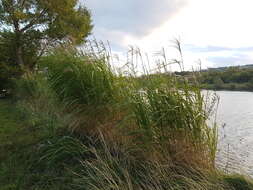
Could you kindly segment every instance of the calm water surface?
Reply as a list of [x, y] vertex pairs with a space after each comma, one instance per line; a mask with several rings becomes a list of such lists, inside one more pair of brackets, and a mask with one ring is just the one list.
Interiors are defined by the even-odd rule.
[[248, 174], [253, 176], [253, 92], [243, 92], [221, 91], [217, 91], [216, 93], [219, 97], [220, 101], [217, 113], [217, 123], [221, 126], [219, 130], [219, 151], [217, 160], [218, 164], [224, 168], [229, 171], [230, 170], [240, 172], [247, 172]]

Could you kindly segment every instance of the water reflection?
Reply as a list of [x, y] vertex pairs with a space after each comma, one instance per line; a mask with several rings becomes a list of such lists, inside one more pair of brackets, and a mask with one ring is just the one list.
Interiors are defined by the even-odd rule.
[[[253, 175], [253, 92], [242, 92], [220, 91], [215, 92], [219, 97], [219, 104], [217, 114], [217, 123], [221, 126], [225, 125], [219, 129], [219, 153], [217, 158], [218, 162], [217, 163], [224, 169], [230, 171], [242, 172], [246, 172], [251, 175]], [[202, 93], [206, 94], [206, 90]]]

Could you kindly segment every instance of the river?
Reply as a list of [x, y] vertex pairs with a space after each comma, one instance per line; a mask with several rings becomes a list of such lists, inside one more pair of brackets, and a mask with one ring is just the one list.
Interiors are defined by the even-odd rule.
[[253, 177], [253, 92], [226, 91], [217, 91], [216, 93], [219, 97], [219, 104], [217, 112], [217, 118], [216, 120], [219, 126], [219, 149], [218, 153], [217, 160], [218, 165], [222, 167], [226, 171], [234, 171], [238, 172], [247, 173]]

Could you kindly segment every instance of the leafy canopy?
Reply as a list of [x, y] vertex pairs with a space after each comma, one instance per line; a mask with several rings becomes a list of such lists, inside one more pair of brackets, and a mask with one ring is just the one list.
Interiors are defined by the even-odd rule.
[[[11, 54], [14, 58], [17, 65], [29, 65], [29, 67], [33, 67], [38, 58], [49, 48], [63, 42], [70, 41], [76, 44], [82, 43], [90, 33], [92, 29], [90, 13], [84, 6], [79, 6], [77, 0], [0, 0], [0, 45], [1, 45], [6, 47], [6, 42], [9, 41], [7, 46], [11, 46], [12, 50]], [[27, 57], [31, 57], [28, 60]]]
[[78, 0], [0, 0], [0, 49], [1, 53], [0, 58], [0, 64], [1, 82], [8, 78], [15, 77], [17, 73], [21, 73], [22, 68], [28, 68], [32, 70], [41, 56], [51, 48], [56, 46], [62, 43], [69, 42], [76, 44], [79, 44], [85, 41], [85, 39], [90, 33], [93, 27], [91, 23], [91, 16], [87, 8], [78, 4]]
[[40, 39], [50, 39], [61, 40], [65, 38], [68, 38], [78, 43], [82, 42], [84, 39], [90, 32], [92, 28], [90, 14], [86, 8], [82, 6], [77, 7], [79, 2], [76, 0], [0, 0], [0, 21], [1, 25], [0, 27], [1, 31], [5, 31], [18, 32], [24, 34], [32, 33], [30, 31], [36, 31], [40, 33]]

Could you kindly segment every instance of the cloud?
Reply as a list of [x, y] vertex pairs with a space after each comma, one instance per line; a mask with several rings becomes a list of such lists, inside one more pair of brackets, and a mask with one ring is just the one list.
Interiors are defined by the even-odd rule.
[[214, 63], [213, 67], [233, 66], [244, 65], [253, 64], [253, 60], [250, 56], [245, 54], [242, 54], [238, 53], [240, 54], [236, 54], [229, 56], [225, 57], [221, 56], [216, 56], [208, 57], [207, 60]]
[[[201, 59], [206, 67], [213, 66], [215, 67], [229, 65], [249, 64], [253, 63], [253, 56], [250, 55], [253, 53], [253, 38], [251, 38], [253, 31], [253, 27], [249, 24], [253, 14], [251, 8], [253, 4], [253, 0], [244, 0], [244, 4], [238, 1], [222, 0], [162, 0], [81, 0], [92, 12], [92, 17], [95, 25], [93, 33], [96, 38], [104, 41], [108, 40], [113, 50], [121, 52], [125, 52], [127, 45], [136, 45], [148, 53], [158, 50], [162, 47], [167, 45], [174, 36], [180, 36], [183, 44], [188, 44], [183, 46], [183, 52], [188, 66], [196, 60]], [[169, 50], [168, 57], [174, 58], [174, 53]], [[239, 11], [240, 14], [234, 14]]]
[[[167, 21], [185, 5], [186, 0], [125, 0], [82, 0], [80, 1], [91, 10], [94, 23], [95, 26], [94, 31], [94, 35], [105, 40], [113, 41], [119, 44], [121, 43], [125, 36], [131, 36], [137, 38], [143, 37], [147, 35]], [[117, 39], [120, 42], [116, 42]]]
[[243, 47], [234, 47], [216, 46], [210, 45], [204, 46], [200, 46], [192, 44], [187, 44], [183, 46], [183, 50], [188, 52], [189, 53], [201, 56], [203, 57], [207, 65], [207, 63], [212, 65], [211, 67], [235, 66], [242, 65], [253, 64], [253, 59], [251, 55], [253, 51], [253, 46]]
[[210, 45], [202, 46], [192, 43], [190, 44], [185, 44], [181, 47], [183, 47], [183, 52], [195, 58], [196, 61], [199, 57], [199, 59], [202, 60], [202, 68], [210, 68], [224, 67], [231, 66], [246, 65], [253, 64], [253, 59], [252, 55], [253, 51], [253, 46], [252, 46], [231, 47]]
[[245, 47], [232, 48], [228, 47], [218, 46], [208, 46], [202, 47], [204, 46], [197, 46], [192, 44], [188, 44], [184, 46], [185, 50], [193, 52], [197, 52], [201, 53], [206, 52], [217, 52], [226, 51], [243, 52], [253, 52], [253, 46]]

